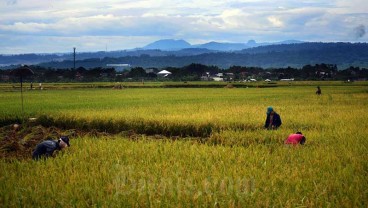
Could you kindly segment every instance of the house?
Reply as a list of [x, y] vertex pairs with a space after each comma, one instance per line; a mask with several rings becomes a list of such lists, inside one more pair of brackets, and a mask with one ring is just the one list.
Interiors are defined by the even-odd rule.
[[10, 80], [10, 76], [6, 75], [1, 75], [0, 78], [1, 81], [9, 81]]
[[145, 69], [145, 71], [147, 74], [150, 73], [154, 73], [156, 69], [154, 68], [149, 68]]
[[128, 69], [132, 66], [129, 64], [106, 64], [106, 67], [111, 67], [115, 69], [116, 71], [120, 72], [126, 70], [124, 69]]
[[228, 81], [232, 81], [235, 77], [234, 73], [225, 73], [225, 79]]
[[172, 74], [172, 73], [166, 70], [163, 70], [159, 72], [158, 71], [157, 75], [162, 77], [166, 77]]
[[211, 78], [215, 81], [223, 81], [225, 80], [221, 77], [213, 77]]
[[294, 78], [289, 78], [291, 79], [280, 79], [280, 81], [294, 81]]
[[214, 75], [218, 77], [223, 77], [224, 76], [223, 73], [218, 73]]

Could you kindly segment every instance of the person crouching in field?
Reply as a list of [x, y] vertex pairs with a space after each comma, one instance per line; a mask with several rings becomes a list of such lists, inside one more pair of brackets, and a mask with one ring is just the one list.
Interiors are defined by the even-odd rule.
[[33, 160], [38, 160], [42, 158], [46, 158], [52, 156], [52, 155], [55, 150], [61, 150], [68, 146], [69, 147], [70, 146], [69, 142], [69, 138], [66, 136], [62, 136], [58, 139], [60, 140], [48, 140], [44, 141], [37, 145], [35, 151], [34, 151], [32, 156]]
[[304, 135], [300, 132], [296, 132], [295, 134], [290, 134], [287, 139], [286, 139], [284, 143], [286, 144], [290, 144], [295, 145], [299, 144], [303, 145], [306, 141], [306, 139]]
[[267, 116], [266, 118], [265, 125], [264, 127], [268, 129], [277, 129], [280, 125], [281, 127], [282, 122], [279, 114], [278, 114], [273, 110], [273, 106], [272, 108], [271, 106], [267, 108], [267, 113], [266, 111]]

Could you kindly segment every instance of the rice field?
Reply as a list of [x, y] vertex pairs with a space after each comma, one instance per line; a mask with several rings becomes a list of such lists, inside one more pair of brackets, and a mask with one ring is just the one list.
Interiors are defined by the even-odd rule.
[[[365, 115], [368, 108], [368, 85], [338, 86], [322, 86], [322, 96], [314, 95], [315, 86], [286, 86], [271, 88], [127, 88], [121, 90], [114, 90], [107, 88], [79, 89], [59, 89], [24, 92], [24, 115], [21, 111], [20, 93], [16, 91], [0, 91], [0, 121], [4, 126], [31, 116], [37, 118], [37, 125], [61, 128], [65, 133], [72, 128], [109, 133], [104, 136], [76, 136], [71, 138], [71, 147], [58, 153], [56, 157], [37, 162], [30, 159], [16, 159], [0, 158], [0, 205], [7, 207], [207, 207], [366, 207], [368, 200], [367, 148], [368, 122]], [[283, 123], [280, 129], [272, 131], [263, 129], [267, 106], [272, 106], [280, 115]], [[304, 146], [286, 146], [282, 143], [288, 135], [301, 130], [308, 140]], [[126, 135], [127, 131], [134, 131], [138, 136], [133, 140]]]

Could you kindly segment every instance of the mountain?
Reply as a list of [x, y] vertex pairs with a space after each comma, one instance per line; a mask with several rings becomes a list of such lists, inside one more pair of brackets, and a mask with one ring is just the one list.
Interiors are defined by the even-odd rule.
[[[250, 40], [246, 43], [229, 43], [211, 42], [203, 44], [192, 45], [184, 40], [164, 39], [166, 40], [159, 40], [147, 45], [142, 48], [138, 48], [130, 50], [108, 51], [86, 52], [77, 52], [76, 60], [80, 60], [94, 58], [99, 58], [101, 59], [107, 57], [115, 58], [127, 56], [140, 56], [144, 55], [155, 56], [165, 56], [169, 55], [182, 56], [186, 56], [197, 55], [205, 53], [224, 52], [233, 52], [256, 47], [260, 46], [301, 43], [303, 41], [291, 40], [273, 43], [258, 43], [254, 40]], [[43, 62], [60, 62], [66, 60], [73, 60], [73, 53], [52, 53], [50, 54], [28, 54], [0, 55], [0, 66], [5, 67], [10, 65], [23, 64], [29, 65], [42, 63]]]
[[178, 50], [186, 48], [191, 48], [191, 44], [183, 40], [163, 39], [165, 40], [159, 40], [149, 44], [142, 48], [145, 49], [151, 49], [168, 50]]
[[232, 43], [214, 42], [214, 41], [202, 44], [191, 45], [191, 44], [183, 40], [165, 39], [163, 40], [159, 40], [149, 44], [143, 47], [142, 49], [160, 50], [167, 51], [175, 51], [183, 49], [192, 48], [201, 48], [216, 51], [236, 51], [254, 47], [270, 45], [287, 44], [303, 43], [303, 41], [295, 40], [288, 40], [279, 42], [271, 43], [258, 43], [254, 40], [250, 40], [246, 43]]
[[[124, 63], [129, 64], [134, 67], [138, 66], [143, 67], [154, 67], [158, 68], [171, 66], [175, 67], [179, 67], [195, 63], [217, 66], [223, 68], [227, 68], [234, 65], [241, 66], [257, 66], [265, 68], [272, 67], [301, 67], [308, 64], [336, 64], [340, 69], [351, 66], [368, 68], [368, 43], [346, 43], [342, 42], [338, 43], [304, 42], [290, 40], [277, 43], [258, 43], [251, 40], [244, 44], [238, 43], [219, 43], [215, 42], [199, 45], [191, 45], [185, 41], [167, 40], [157, 42], [156, 46], [165, 46], [169, 48], [177, 47], [177, 50], [141, 49], [104, 52], [106, 51], [77, 53], [76, 58], [76, 67], [94, 68], [95, 67], [106, 67], [106, 64], [119, 64]], [[0, 65], [2, 69], [14, 67], [5, 65], [18, 64], [37, 64], [43, 66], [55, 68], [73, 68], [73, 54], [67, 53], [65, 54], [30, 54], [8, 55], [0, 55]], [[234, 50], [234, 48], [239, 48], [244, 45], [245, 48], [241, 50]], [[169, 46], [165, 43], [173, 43]], [[182, 50], [178, 47], [185, 47]]]
[[306, 43], [304, 41], [294, 40], [284, 40], [286, 41], [277, 42], [269, 45], [273, 45], [286, 44], [293, 44]]
[[[356, 67], [368, 68], [368, 43], [301, 43], [299, 44], [292, 44], [272, 45], [250, 48], [239, 51], [228, 52], [212, 51], [208, 51], [208, 49], [200, 49], [192, 48], [175, 51], [166, 52], [162, 51], [154, 51], [162, 54], [158, 56], [149, 55], [131, 56], [124, 56], [116, 58], [107, 57], [82, 60], [77, 60], [76, 67], [83, 67], [87, 68], [100, 67], [106, 67], [107, 64], [116, 64], [127, 63], [134, 67], [142, 67], [146, 68], [153, 67], [157, 68], [170, 67], [182, 67], [194, 63], [210, 66], [217, 66], [224, 69], [234, 66], [252, 66], [266, 68], [282, 68], [291, 67], [300, 68], [306, 65], [313, 65], [322, 63], [335, 65], [340, 69], [345, 69], [351, 66]], [[55, 68], [73, 68], [73, 60], [66, 60], [61, 62], [50, 62], [40, 64], [41, 66]], [[195, 50], [198, 53], [194, 54]]]
[[212, 42], [211, 42], [203, 44], [195, 45], [192, 47], [198, 48], [202, 48], [211, 50], [224, 51], [230, 51], [241, 50], [247, 48], [248, 48], [245, 44], [241, 43], [226, 43]]

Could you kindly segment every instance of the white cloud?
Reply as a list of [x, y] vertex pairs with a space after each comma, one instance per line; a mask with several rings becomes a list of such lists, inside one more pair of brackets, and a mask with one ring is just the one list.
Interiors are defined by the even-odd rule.
[[336, 12], [346, 14], [346, 13], [350, 14], [355, 13], [367, 13], [368, 9], [368, 4], [366, 0], [335, 0], [336, 4]]
[[267, 18], [270, 23], [275, 27], [283, 27], [284, 25], [284, 24], [278, 17], [274, 16], [270, 16]]
[[[140, 47], [154, 40], [165, 38], [185, 39], [199, 42], [214, 41], [245, 42], [249, 39], [254, 39], [258, 41], [276, 41], [288, 39], [296, 39], [318, 41], [357, 41], [353, 37], [354, 28], [364, 24], [367, 28], [368, 10], [366, 0], [330, 0], [304, 0], [300, 1], [284, 0], [270, 0], [266, 1], [254, 0], [229, 0], [225, 1], [211, 0], [206, 1], [198, 0], [190, 0], [186, 1], [178, 0], [106, 0], [102, 1], [82, 0], [52, 0], [48, 1], [30, 0], [6, 0], [0, 2], [0, 34], [2, 38], [7, 40], [18, 39], [18, 41], [4, 41], [9, 43], [0, 48], [0, 53], [8, 53], [13, 47], [16, 52], [20, 49], [18, 42], [25, 42], [23, 38], [37, 40], [37, 44], [49, 44], [51, 38], [56, 51], [67, 45], [74, 45], [77, 39], [88, 48], [92, 50], [108, 40], [117, 40], [122, 41], [129, 37], [127, 42], [121, 45], [122, 49], [128, 47]], [[358, 40], [367, 42], [367, 34]], [[63, 46], [58, 46], [58, 39]]]
[[13, 24], [15, 25], [0, 25], [0, 30], [9, 31], [9, 32], [28, 33], [35, 33], [43, 31], [46, 27], [47, 29], [47, 25], [42, 23], [29, 23], [17, 22]]

